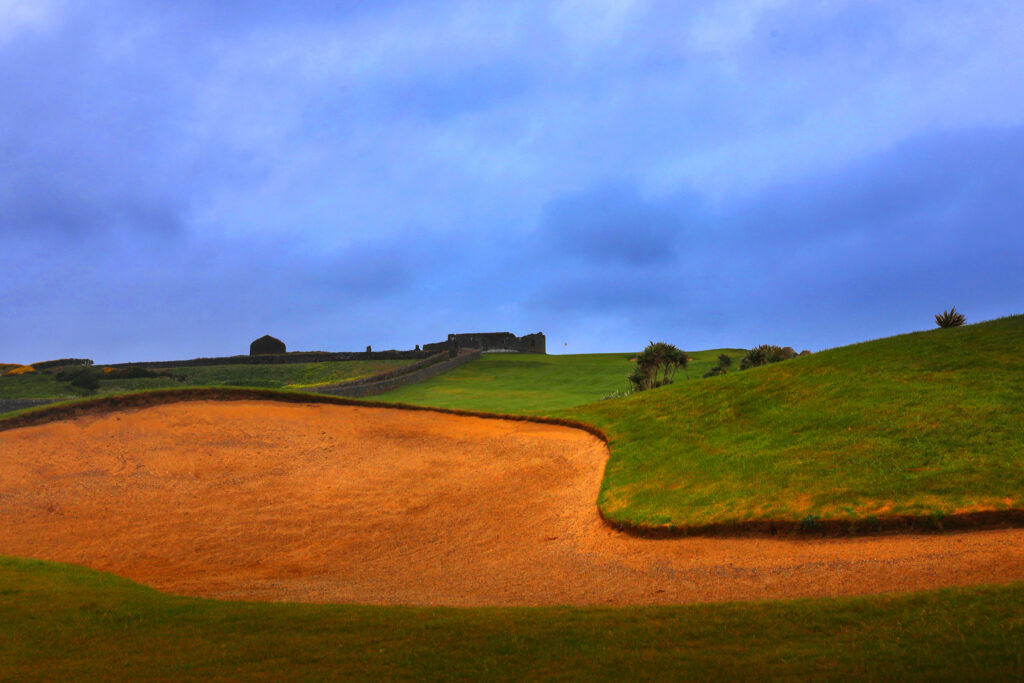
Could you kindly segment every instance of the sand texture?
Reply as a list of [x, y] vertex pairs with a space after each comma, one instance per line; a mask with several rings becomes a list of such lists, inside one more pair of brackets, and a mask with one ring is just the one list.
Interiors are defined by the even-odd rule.
[[590, 434], [567, 427], [394, 409], [249, 401], [194, 401], [128, 410], [0, 432], [0, 554], [78, 563], [178, 594], [255, 600], [424, 605], [658, 604], [895, 592], [980, 583], [1003, 583], [1024, 579], [1024, 529], [956, 533], [845, 538], [715, 538], [641, 539], [612, 530], [597, 517], [596, 499], [607, 455], [606, 445]]

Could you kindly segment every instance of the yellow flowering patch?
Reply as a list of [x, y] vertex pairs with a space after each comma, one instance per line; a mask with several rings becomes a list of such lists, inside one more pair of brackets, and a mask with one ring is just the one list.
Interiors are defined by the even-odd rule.
[[109, 374], [114, 371], [114, 368], [110, 367], [104, 367], [103, 369], [103, 373], [105, 374]]
[[20, 366], [8, 371], [5, 375], [19, 375], [28, 373], [35, 372], [35, 368], [31, 365], [27, 365], [25, 366]]

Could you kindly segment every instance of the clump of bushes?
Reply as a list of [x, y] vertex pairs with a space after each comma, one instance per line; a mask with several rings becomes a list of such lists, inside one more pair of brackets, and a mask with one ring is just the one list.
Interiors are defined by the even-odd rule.
[[948, 328], [961, 326], [965, 324], [966, 320], [964, 315], [956, 311], [955, 307], [953, 307], [948, 311], [943, 311], [943, 313], [935, 315], [936, 324], [941, 328]]
[[685, 371], [691, 358], [686, 353], [671, 344], [660, 342], [656, 343], [652, 341], [636, 359], [636, 368], [628, 378], [634, 390], [643, 391], [672, 383], [676, 372], [680, 367]]
[[149, 378], [165, 377], [179, 379], [179, 381], [184, 381], [184, 377], [179, 377], [165, 371], [161, 372], [153, 370], [144, 366], [129, 364], [130, 365], [119, 367], [103, 367], [103, 379], [126, 379]]
[[93, 366], [93, 361], [89, 359], [66, 358], [64, 359], [51, 360], [32, 364], [36, 370], [46, 370], [54, 368], [69, 366]]
[[732, 364], [732, 358], [724, 353], [718, 356], [718, 363], [703, 375], [705, 378], [719, 375], [726, 374], [728, 369]]
[[67, 381], [73, 386], [90, 393], [96, 391], [99, 387], [99, 371], [94, 368], [91, 366], [74, 366], [63, 369], [56, 374], [57, 381]]
[[788, 360], [797, 356], [796, 350], [791, 347], [780, 347], [775, 345], [763, 344], [749, 350], [741, 361], [740, 366], [740, 370], [745, 370], [753, 367], [757, 367], [772, 363]]

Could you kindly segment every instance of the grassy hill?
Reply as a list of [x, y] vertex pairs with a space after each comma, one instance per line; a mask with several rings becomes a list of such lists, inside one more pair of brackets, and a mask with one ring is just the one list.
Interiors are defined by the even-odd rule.
[[564, 411], [563, 415], [601, 426], [609, 436], [612, 451], [599, 501], [604, 516], [629, 525], [690, 527], [771, 519], [814, 525], [830, 519], [855, 526], [901, 515], [927, 516], [940, 525], [944, 517], [961, 513], [1024, 507], [1024, 315], [974, 325], [909, 334], [839, 348], [743, 372], [686, 383]]
[[[426, 609], [220, 602], [174, 597], [78, 567], [0, 557], [0, 678], [319, 678], [328, 677], [445, 679], [498, 678], [672, 679], [707, 678], [1006, 680], [1024, 678], [1024, 585], [966, 588], [897, 596], [652, 608]], [[387, 395], [386, 399], [500, 412], [552, 413], [596, 424], [609, 434], [612, 452], [599, 500], [604, 515], [624, 523], [649, 527], [735, 524], [774, 517], [808, 525], [835, 519], [852, 526], [903, 513], [936, 519], [963, 511], [1024, 507], [1024, 315], [969, 326], [910, 334], [827, 351], [765, 367], [702, 380], [699, 365], [674, 385], [620, 399], [593, 401], [623, 386], [629, 356], [489, 356], [427, 383]]]
[[[400, 388], [374, 398], [374, 400], [470, 410], [531, 415], [551, 415], [570, 407], [597, 401], [614, 392], [625, 392], [629, 385], [627, 377], [635, 367], [631, 360], [637, 353], [612, 354], [545, 355], [523, 354], [486, 354], [480, 359], [425, 382]], [[744, 351], [738, 349], [721, 349], [689, 353], [693, 358], [687, 373], [680, 371], [675, 380], [680, 384], [695, 380], [717, 363], [718, 354], [726, 353], [733, 357], [735, 368]]]
[[1024, 676], [1024, 589], [1020, 586], [975, 588], [929, 592], [914, 595], [670, 607], [602, 608], [415, 608], [227, 602], [170, 596], [113, 576], [70, 565], [0, 557], [0, 678], [11, 680], [401, 680], [628, 680], [836, 680], [1012, 680]]
[[[201, 365], [169, 368], [154, 370], [166, 376], [133, 378], [114, 378], [100, 374], [98, 394], [115, 394], [132, 391], [193, 386], [228, 386], [299, 389], [356, 379], [393, 370], [416, 361], [410, 360], [376, 360], [370, 361], [355, 360], [351, 361], [331, 361], [314, 363]], [[0, 398], [74, 398], [82, 396], [85, 392], [57, 379], [57, 369], [14, 375], [0, 376]]]

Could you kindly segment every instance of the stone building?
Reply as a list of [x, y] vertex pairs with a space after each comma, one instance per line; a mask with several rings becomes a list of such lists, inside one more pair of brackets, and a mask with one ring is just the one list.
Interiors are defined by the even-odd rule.
[[261, 355], [282, 354], [286, 353], [286, 345], [280, 340], [269, 335], [265, 335], [255, 340], [250, 345], [249, 356]]
[[508, 332], [496, 332], [494, 333], [471, 333], [449, 334], [446, 341], [422, 345], [423, 350], [433, 352], [457, 349], [479, 349], [486, 353], [510, 352], [515, 353], [533, 353], [546, 354], [546, 336], [541, 332], [518, 337]]

